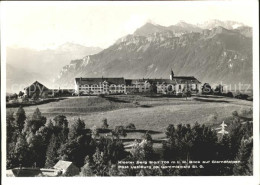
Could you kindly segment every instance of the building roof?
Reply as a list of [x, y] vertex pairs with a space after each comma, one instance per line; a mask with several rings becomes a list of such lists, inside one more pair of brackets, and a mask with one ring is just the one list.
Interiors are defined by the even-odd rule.
[[126, 80], [126, 85], [130, 85], [137, 81], [138, 82], [142, 83], [147, 82], [151, 83], [149, 84], [156, 83], [161, 83], [159, 84], [163, 83], [170, 84], [176, 83], [175, 82], [169, 79], [146, 79], [142, 78], [144, 79], [126, 79], [125, 82]]
[[60, 160], [55, 164], [56, 165], [52, 168], [57, 169], [66, 170], [72, 165], [74, 164], [70, 161], [66, 161]]
[[197, 83], [201, 83], [193, 76], [175, 76], [174, 75], [173, 80], [169, 79], [151, 79], [147, 78], [139, 79], [133, 79], [115, 78], [75, 78], [76, 83], [82, 85], [86, 84], [91, 85], [97, 84], [97, 85], [106, 81], [109, 84], [113, 84], [118, 85], [122, 84], [131, 85], [136, 81], [141, 83], [148, 82], [151, 84], [154, 83], [158, 83], [163, 84], [161, 83], [170, 84], [178, 84]]
[[194, 76], [174, 76], [173, 79], [174, 81], [175, 79], [176, 83], [180, 84], [187, 83], [201, 83], [201, 82], [197, 80]]
[[167, 79], [143, 79], [145, 78], [141, 79], [126, 79], [125, 82], [126, 80], [126, 85], [130, 85], [134, 83], [133, 82], [137, 81], [138, 82], [145, 82], [154, 83], [158, 83], [163, 84], [161, 83], [170, 84], [178, 84], [195, 83], [200, 83], [195, 77], [191, 76], [175, 76], [174, 75], [173, 80]]
[[23, 89], [25, 90], [29, 88], [30, 89], [35, 89], [33, 88], [37, 87], [39, 88], [40, 86], [40, 89], [48, 90], [48, 88], [39, 82], [37, 81], [36, 81], [29, 86]]
[[105, 78], [101, 77], [103, 78], [75, 78], [76, 83], [82, 85], [86, 84], [91, 85], [102, 83], [106, 81], [107, 82], [109, 83], [107, 84], [111, 84], [118, 85], [125, 84], [125, 82], [124, 78]]

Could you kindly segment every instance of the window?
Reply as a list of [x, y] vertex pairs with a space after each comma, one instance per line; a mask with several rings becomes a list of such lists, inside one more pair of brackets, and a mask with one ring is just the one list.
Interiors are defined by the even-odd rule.
[[181, 90], [181, 85], [179, 85], [179, 90]]

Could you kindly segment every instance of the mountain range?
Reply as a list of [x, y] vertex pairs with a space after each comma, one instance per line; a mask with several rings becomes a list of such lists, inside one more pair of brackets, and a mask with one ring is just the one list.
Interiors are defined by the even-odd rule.
[[225, 22], [216, 20], [212, 20], [202, 24], [194, 25], [186, 23], [182, 21], [175, 25], [169, 26], [164, 26], [156, 24], [148, 23], [139, 28], [133, 33], [119, 39], [111, 46], [94, 55], [87, 55], [80, 59], [73, 60], [62, 68], [55, 82], [62, 87], [73, 87], [73, 82], [75, 77], [99, 77], [103, 76], [108, 77], [143, 78], [169, 78], [171, 67], [177, 76], [194, 76], [203, 83], [207, 82], [213, 84], [223, 83], [232, 85], [242, 83], [247, 84], [252, 84], [252, 28], [241, 23], [230, 21]]
[[102, 49], [98, 47], [88, 47], [73, 43], [66, 43], [61, 45], [55, 49], [35, 50], [35, 49], [16, 47], [7, 47], [6, 50], [7, 86], [7, 92], [16, 92], [22, 88], [20, 87], [25, 87], [30, 84], [37, 80], [41, 82], [47, 86], [51, 88], [53, 86], [53, 82], [60, 70], [63, 66], [68, 64], [71, 60], [77, 58], [81, 58], [87, 55], [95, 54], [101, 51]]

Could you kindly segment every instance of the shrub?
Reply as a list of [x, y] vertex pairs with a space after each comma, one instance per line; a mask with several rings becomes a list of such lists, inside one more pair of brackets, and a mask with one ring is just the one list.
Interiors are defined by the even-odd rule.
[[209, 83], [204, 83], [204, 85], [202, 87], [202, 94], [212, 94], [212, 89]]
[[116, 126], [114, 130], [112, 132], [113, 135], [118, 138], [121, 136], [126, 137], [127, 135], [127, 134], [124, 127], [122, 126]]
[[238, 116], [238, 112], [237, 111], [233, 111], [232, 114], [235, 118], [236, 117]]
[[249, 97], [247, 94], [243, 94], [241, 93], [237, 95], [236, 94], [235, 98], [240, 99], [247, 100], [248, 96]]
[[99, 94], [98, 96], [102, 98], [106, 97], [105, 96], [104, 94]]
[[126, 129], [130, 129], [135, 130], [136, 128], [134, 124], [132, 123], [128, 124], [126, 127]]
[[18, 95], [20, 97], [22, 97], [24, 94], [24, 92], [20, 91]]
[[228, 97], [232, 97], [233, 98], [234, 97], [232, 92], [229, 92], [225, 95]]
[[107, 119], [106, 118], [102, 120], [103, 124], [102, 124], [101, 128], [106, 129], [109, 127], [108, 122], [107, 124]]

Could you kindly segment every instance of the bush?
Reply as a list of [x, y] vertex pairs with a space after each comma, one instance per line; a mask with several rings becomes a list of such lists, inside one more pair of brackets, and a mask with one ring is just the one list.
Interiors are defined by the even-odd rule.
[[235, 118], [236, 117], [238, 116], [238, 112], [237, 111], [233, 111], [232, 114]]
[[102, 124], [101, 128], [106, 129], [109, 127], [108, 123], [106, 122], [108, 122], [106, 118], [102, 120], [103, 124]]
[[126, 127], [126, 129], [130, 129], [135, 130], [136, 128], [134, 124], [132, 123], [128, 124]]
[[234, 97], [232, 92], [229, 92], [225, 95], [228, 97], [232, 97], [233, 98]]
[[106, 97], [105, 96], [104, 94], [99, 94], [98, 96], [102, 98]]
[[20, 97], [22, 97], [24, 94], [24, 92], [20, 91], [18, 95]]
[[202, 87], [202, 94], [212, 94], [212, 89], [209, 83], [204, 83], [204, 85]]
[[236, 95], [235, 98], [240, 99], [247, 100], [248, 97], [250, 97], [246, 94], [241, 94], [243, 93]]
[[22, 98], [22, 102], [28, 102], [28, 100], [29, 100], [27, 95], [26, 95]]
[[217, 85], [214, 91], [214, 94], [218, 95], [222, 95], [223, 93], [223, 86], [222, 85], [218, 85], [218, 87]]
[[124, 126], [116, 126], [114, 130], [112, 132], [113, 135], [118, 138], [121, 136], [126, 137], [127, 135], [126, 131], [125, 130]]

